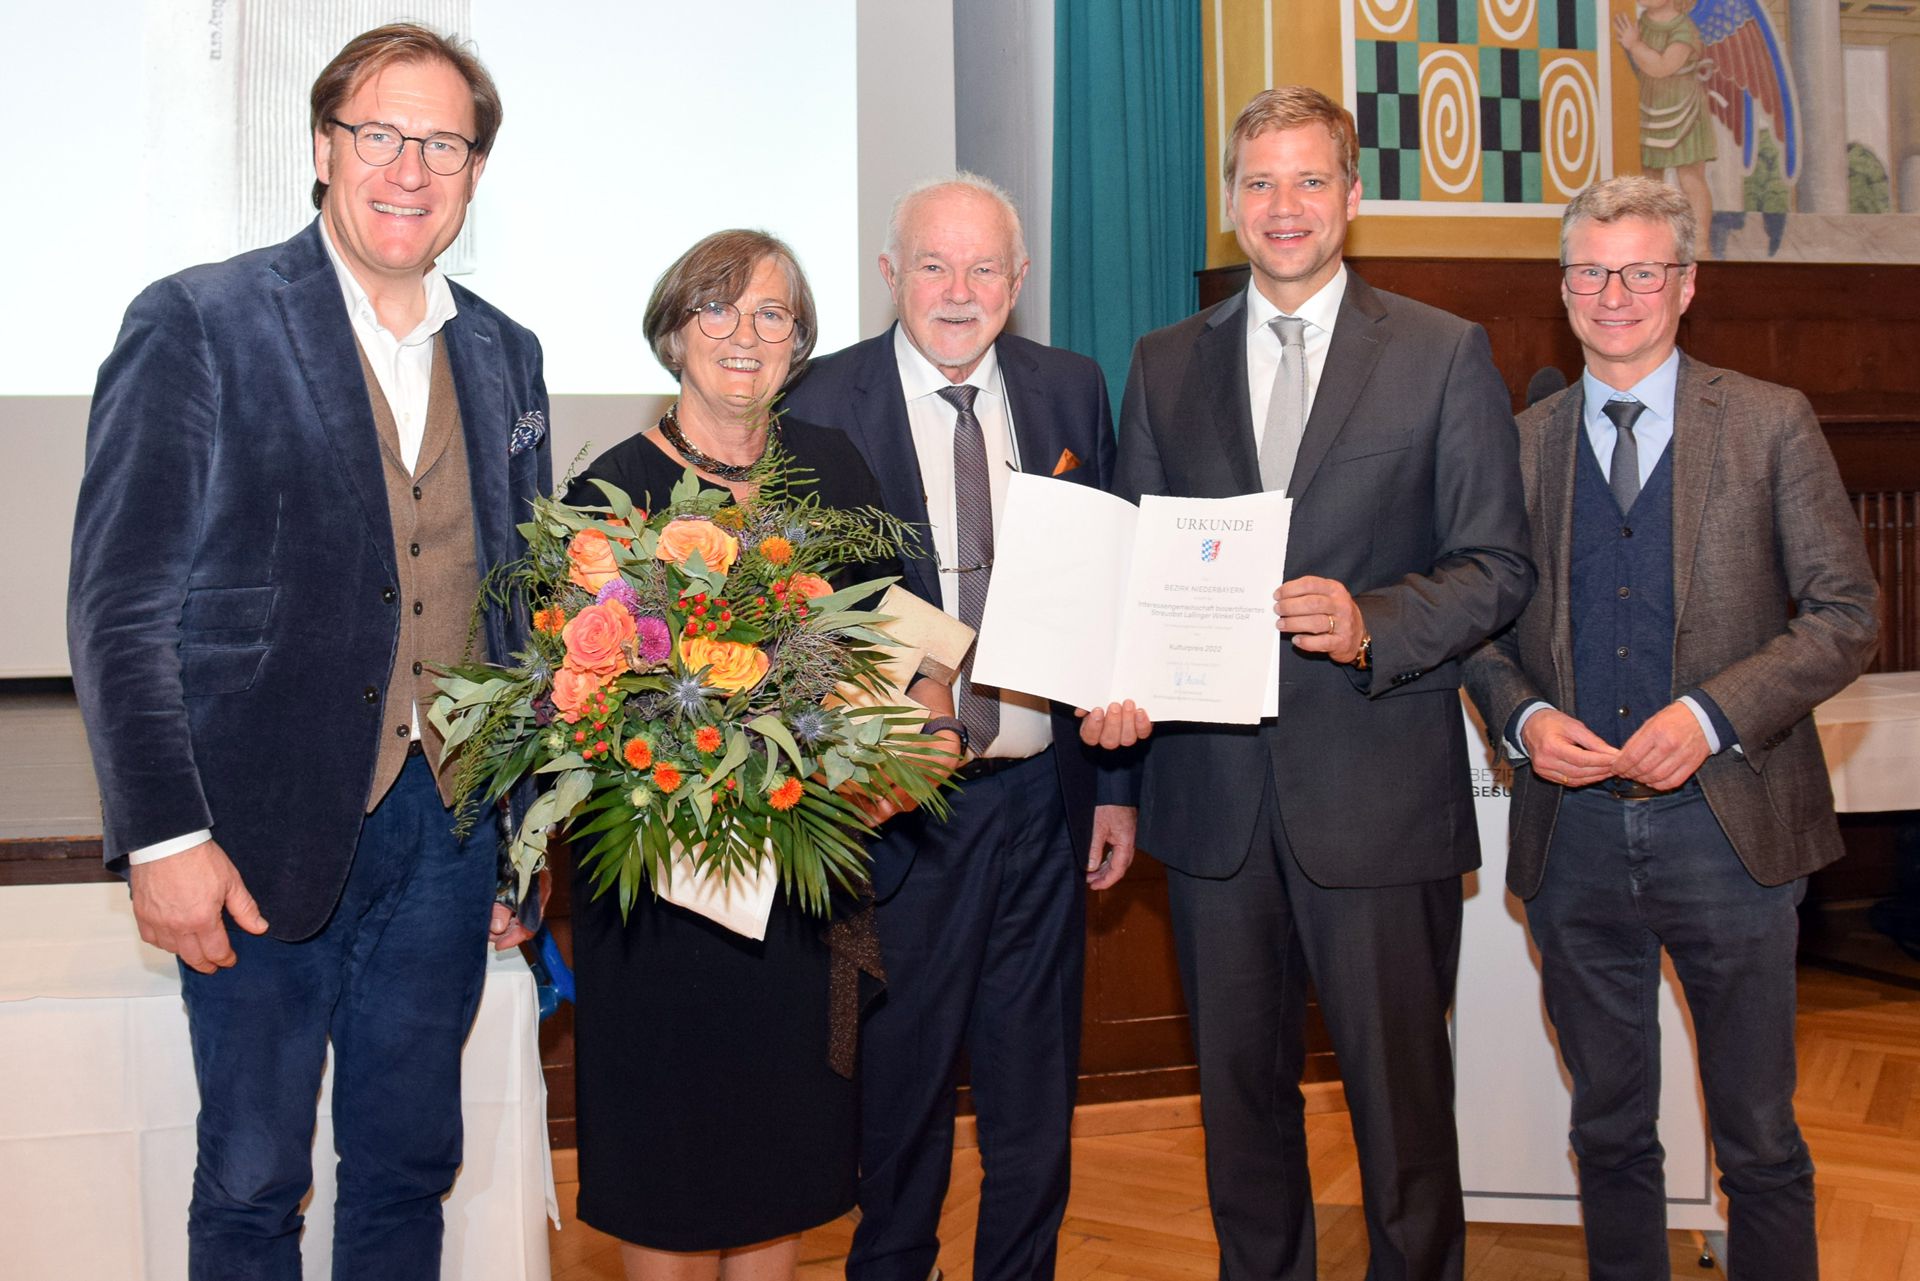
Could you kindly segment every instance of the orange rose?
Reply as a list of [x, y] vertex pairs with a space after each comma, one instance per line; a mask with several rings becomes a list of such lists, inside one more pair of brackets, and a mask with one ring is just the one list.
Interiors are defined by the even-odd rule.
[[739, 541], [710, 521], [684, 518], [671, 521], [660, 533], [656, 553], [658, 559], [683, 566], [694, 551], [698, 551], [708, 569], [717, 573], [726, 573], [738, 558]]
[[619, 573], [609, 539], [601, 531], [588, 529], [574, 535], [568, 546], [568, 555], [570, 563], [569, 580], [591, 592], [596, 592]]
[[681, 643], [682, 660], [689, 671], [696, 671], [703, 667], [711, 668], [704, 681], [709, 685], [732, 693], [756, 686], [766, 674], [770, 662], [765, 652], [752, 645], [700, 637], [684, 639]]
[[795, 573], [788, 581], [790, 590], [795, 591], [807, 598], [817, 598], [830, 594], [833, 589], [825, 579], [811, 573]]
[[604, 682], [618, 675], [629, 667], [623, 647], [635, 640], [637, 629], [633, 616], [619, 602], [609, 601], [583, 608], [563, 629], [562, 636], [567, 648], [567, 664], [580, 670], [598, 673]]
[[562, 719], [570, 723], [578, 722], [595, 693], [605, 685], [606, 677], [597, 672], [578, 669], [568, 663], [555, 672], [552, 699]]

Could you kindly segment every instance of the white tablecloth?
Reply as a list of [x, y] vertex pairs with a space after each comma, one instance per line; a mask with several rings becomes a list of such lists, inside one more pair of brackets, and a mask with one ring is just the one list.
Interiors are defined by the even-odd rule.
[[1836, 807], [1841, 813], [1920, 809], [1920, 672], [1867, 674], [1815, 709], [1815, 718], [1832, 780]]
[[[172, 958], [140, 942], [123, 885], [91, 884], [0, 889], [0, 1135], [0, 1275], [11, 1281], [173, 1281], [186, 1276], [186, 1210], [191, 1188], [197, 1103], [180, 982]], [[538, 1057], [536, 993], [532, 976], [517, 953], [494, 958], [463, 1061], [465, 1163], [446, 1206], [445, 1278], [548, 1281], [547, 1218], [556, 1213], [545, 1121], [545, 1090]], [[332, 1066], [329, 1062], [315, 1144], [315, 1189], [305, 1216], [304, 1271], [310, 1281], [330, 1276], [334, 1163], [329, 1108]]]

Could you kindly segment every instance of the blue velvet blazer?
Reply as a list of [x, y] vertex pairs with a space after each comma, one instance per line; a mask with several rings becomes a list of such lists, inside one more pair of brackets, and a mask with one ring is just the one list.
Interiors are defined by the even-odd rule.
[[[286, 243], [163, 278], [136, 297], [99, 376], [90, 414], [71, 565], [67, 629], [74, 676], [102, 793], [107, 864], [123, 868], [126, 851], [209, 827], [256, 897], [277, 938], [302, 939], [325, 923], [347, 875], [371, 784], [401, 609], [376, 428], [345, 303], [316, 222]], [[444, 330], [464, 428], [481, 573], [519, 554], [528, 500], [552, 486], [541, 350], [534, 335], [456, 284], [457, 315]], [[495, 609], [484, 618], [484, 645], [499, 659], [519, 646], [522, 623]]]

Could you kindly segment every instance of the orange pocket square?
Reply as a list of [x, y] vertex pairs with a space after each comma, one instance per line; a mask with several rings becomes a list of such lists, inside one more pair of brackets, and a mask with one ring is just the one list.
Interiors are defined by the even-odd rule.
[[1063, 449], [1050, 475], [1057, 477], [1081, 466], [1081, 459], [1070, 449]]

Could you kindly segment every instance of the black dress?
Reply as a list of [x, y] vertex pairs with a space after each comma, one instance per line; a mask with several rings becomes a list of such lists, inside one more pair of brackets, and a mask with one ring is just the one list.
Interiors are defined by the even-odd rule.
[[[830, 1068], [827, 923], [776, 897], [764, 942], [755, 942], [643, 893], [624, 923], [613, 895], [597, 900], [576, 866], [573, 881], [579, 1189], [577, 1212], [582, 1222], [636, 1245], [671, 1251], [716, 1250], [753, 1244], [829, 1222], [854, 1206], [858, 1145], [856, 1086]], [[833, 507], [880, 506], [878, 486], [854, 446], [840, 432], [782, 418], [781, 441], [799, 465], [810, 469], [822, 504]], [[665, 502], [684, 469], [651, 441], [637, 435], [598, 457], [584, 474], [617, 484], [648, 511]], [[568, 500], [597, 505], [599, 489], [576, 482]]]

